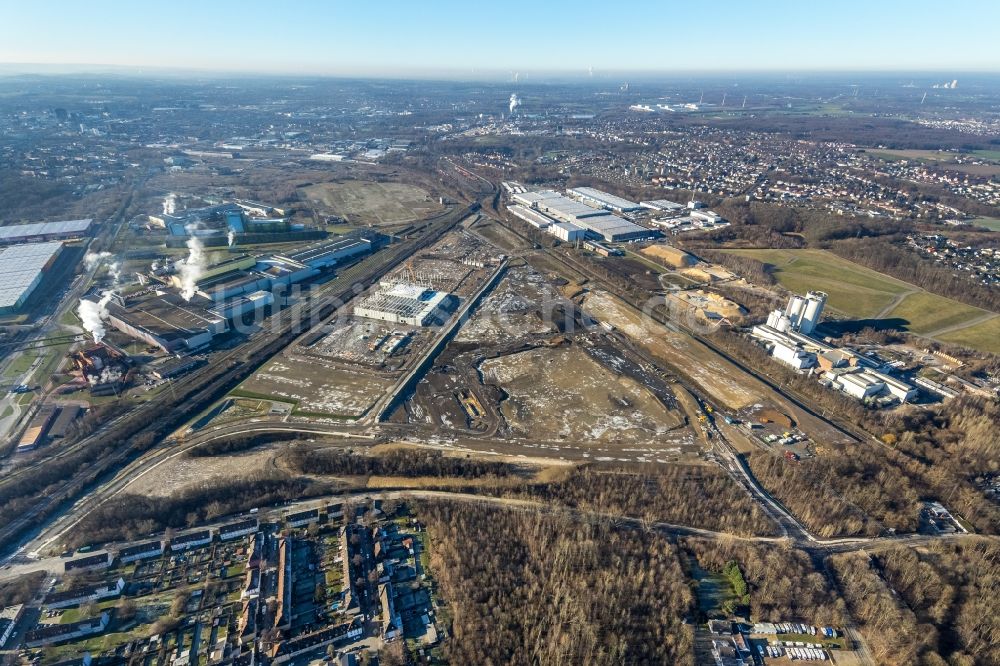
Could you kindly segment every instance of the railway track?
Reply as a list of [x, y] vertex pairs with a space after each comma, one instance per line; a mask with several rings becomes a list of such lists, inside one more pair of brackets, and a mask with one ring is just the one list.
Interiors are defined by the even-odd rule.
[[[26, 478], [28, 483], [47, 466], [76, 461], [79, 455], [80, 471], [62, 482], [45, 487], [33, 488], [30, 492], [46, 494], [0, 529], [1, 554], [7, 554], [27, 538], [35, 535], [47, 524], [47, 520], [76, 501], [83, 494], [112, 479], [122, 467], [143, 454], [151, 445], [136, 445], [136, 439], [152, 438], [154, 442], [161, 441], [186, 421], [189, 415], [197, 412], [223, 396], [247, 377], [261, 365], [315, 325], [329, 317], [337, 308], [348, 302], [409, 256], [432, 243], [478, 208], [478, 203], [449, 211], [428, 221], [418, 235], [389, 246], [351, 266], [299, 304], [275, 313], [267, 329], [258, 333], [245, 345], [224, 352], [212, 359], [212, 363], [196, 371], [185, 380], [183, 390], [174, 392], [169, 401], [176, 411], [166, 410], [158, 400], [145, 403], [105, 424], [95, 432], [63, 448], [55, 455], [15, 469], [0, 482], [0, 498]], [[100, 457], [105, 442], [129, 440], [132, 444], [105, 458]], [[27, 495], [15, 491], [9, 500]], [[93, 459], [84, 455], [93, 452]]]

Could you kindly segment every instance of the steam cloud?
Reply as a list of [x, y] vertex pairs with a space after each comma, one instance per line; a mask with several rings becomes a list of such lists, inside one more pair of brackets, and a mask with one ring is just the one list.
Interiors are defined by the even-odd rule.
[[99, 253], [87, 252], [83, 259], [85, 270], [90, 271], [97, 267], [102, 262], [108, 259], [112, 256], [110, 252], [104, 251]]
[[509, 110], [510, 114], [513, 114], [515, 110], [521, 103], [520, 99], [516, 93], [512, 93], [509, 99]]
[[107, 306], [114, 294], [110, 289], [102, 293], [102, 297], [96, 302], [89, 300], [81, 299], [78, 308], [78, 314], [82, 322], [83, 327], [93, 336], [95, 342], [100, 343], [106, 335], [106, 329], [104, 323], [107, 319], [109, 315]]
[[232, 229], [229, 229], [227, 236], [227, 242], [229, 247], [232, 247], [235, 243], [236, 238], [235, 233]]
[[107, 383], [115, 383], [121, 380], [122, 374], [120, 371], [114, 368], [104, 368], [99, 375], [92, 375], [88, 377], [89, 383], [94, 386]]
[[170, 193], [164, 198], [162, 206], [164, 215], [169, 215], [174, 213], [176, 209], [176, 196], [174, 193]]
[[193, 235], [194, 228], [189, 228], [188, 232], [193, 234], [188, 238], [186, 244], [189, 250], [189, 256], [181, 261], [176, 265], [181, 280], [181, 296], [186, 301], [191, 301], [197, 290], [197, 282], [205, 272], [206, 258], [203, 245], [199, 238]]
[[107, 263], [108, 268], [108, 272], [116, 284], [120, 282], [121, 274], [121, 263], [117, 260], [109, 262], [113, 255], [109, 252], [103, 251], [98, 253], [90, 252], [86, 253], [83, 260], [85, 270], [91, 271], [102, 264]]

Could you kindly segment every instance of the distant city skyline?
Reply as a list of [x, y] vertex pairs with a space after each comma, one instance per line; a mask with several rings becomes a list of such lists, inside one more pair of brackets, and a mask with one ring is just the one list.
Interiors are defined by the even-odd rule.
[[1000, 72], [1000, 49], [995, 48], [995, 26], [1000, 24], [1000, 3], [980, 1], [942, 4], [925, 0], [870, 2], [803, 3], [784, 0], [761, 4], [719, 0], [707, 8], [690, 3], [660, 2], [613, 3], [557, 0], [545, 3], [510, 0], [499, 6], [444, 0], [431, 4], [411, 2], [352, 3], [306, 0], [282, 7], [257, 0], [178, 1], [141, 4], [123, 1], [25, 3], [3, 2], [4, 29], [0, 33], [0, 61], [8, 71], [46, 71], [61, 67], [82, 70], [121, 67], [282, 74], [479, 78], [530, 77], [556, 73], [582, 76], [624, 72], [647, 73], [692, 72], [821, 71]]

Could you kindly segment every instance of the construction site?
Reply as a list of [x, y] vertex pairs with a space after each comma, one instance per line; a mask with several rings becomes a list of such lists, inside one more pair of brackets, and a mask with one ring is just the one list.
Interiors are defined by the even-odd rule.
[[528, 265], [513, 266], [440, 355], [410, 397], [391, 416], [389, 421], [451, 433], [456, 437], [495, 438], [533, 448], [569, 453], [585, 458], [614, 460], [627, 448], [641, 457], [664, 461], [698, 455], [700, 448], [667, 378], [616, 339], [611, 331], [586, 314], [567, 294], [573, 295], [574, 285], [556, 285], [550, 278]]
[[501, 266], [503, 256], [478, 238], [463, 231], [454, 231], [428, 248], [418, 253], [388, 274], [366, 294], [360, 296], [349, 309], [336, 315], [273, 359], [240, 386], [233, 394], [238, 396], [273, 399], [294, 405], [294, 412], [299, 415], [353, 419], [364, 417], [420, 364], [425, 355], [439, 339], [457, 311], [482, 289]]

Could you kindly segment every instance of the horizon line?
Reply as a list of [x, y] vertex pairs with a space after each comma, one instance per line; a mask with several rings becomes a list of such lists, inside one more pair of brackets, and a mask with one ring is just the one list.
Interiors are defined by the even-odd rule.
[[[927, 69], [896, 67], [862, 69], [837, 67], [792, 69], [777, 68], [633, 69], [597, 69], [593, 71], [574, 69], [528, 70], [515, 68], [465, 69], [428, 67], [416, 68], [373, 68], [369, 71], [349, 70], [307, 71], [290, 69], [236, 69], [164, 65], [133, 65], [90, 63], [62, 63], [0, 62], [0, 77], [33, 75], [48, 76], [117, 74], [141, 77], [197, 75], [206, 77], [372, 79], [409, 80], [488, 81], [503, 79], [508, 83], [527, 84], [532, 80], [571, 79], [591, 80], [625, 76], [652, 78], [656, 77], [701, 75], [706, 76], [776, 75], [787, 76], [820, 75], [931, 75], [946, 74], [950, 76], [977, 75], [1000, 75], [1000, 69], [940, 68]], [[508, 80], [516, 74], [520, 80]]]

